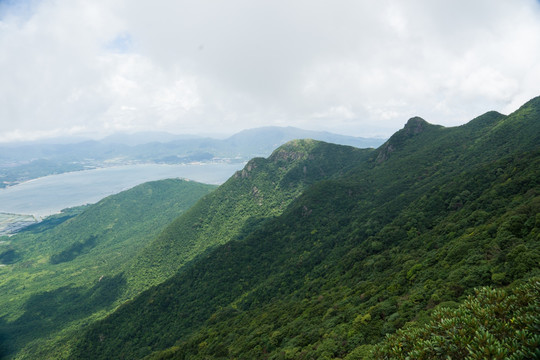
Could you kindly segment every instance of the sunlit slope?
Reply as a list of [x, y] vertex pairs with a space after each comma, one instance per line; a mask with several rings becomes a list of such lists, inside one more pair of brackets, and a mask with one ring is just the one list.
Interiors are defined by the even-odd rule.
[[329, 358], [359, 359], [369, 355], [371, 347], [408, 322], [424, 322], [435, 307], [461, 301], [477, 287], [487, 285], [499, 287], [539, 275], [540, 247], [540, 183], [540, 98], [535, 98], [510, 116], [488, 113], [461, 127], [447, 128], [432, 125], [418, 118], [412, 119], [384, 145], [342, 176], [313, 183], [277, 217], [252, 227], [241, 237], [209, 251], [164, 283], [145, 292], [103, 320], [91, 325], [78, 342], [72, 354], [76, 358], [106, 359], [115, 358], [241, 359], [264, 358], [318, 359]]
[[134, 188], [106, 198], [96, 204], [68, 211], [45, 220], [12, 237], [4, 237], [0, 252], [11, 251], [15, 260], [0, 268], [0, 333], [14, 350], [32, 340], [51, 335], [67, 326], [97, 314], [101, 316], [112, 309], [116, 303], [126, 299], [127, 286], [122, 271], [123, 265], [130, 260], [166, 226], [203, 196], [214, 190], [215, 186], [175, 179], [142, 184]]
[[186, 263], [209, 248], [246, 236], [255, 226], [281, 214], [293, 200], [297, 197], [310, 185], [320, 180], [338, 177], [366, 159], [373, 151], [309, 140], [295, 140], [280, 147], [268, 158], [256, 158], [249, 161], [243, 170], [239, 171], [215, 191], [208, 195], [172, 223], [153, 241], [144, 250], [134, 261], [126, 272], [128, 276], [128, 282], [151, 284], [164, 280], [172, 275]]

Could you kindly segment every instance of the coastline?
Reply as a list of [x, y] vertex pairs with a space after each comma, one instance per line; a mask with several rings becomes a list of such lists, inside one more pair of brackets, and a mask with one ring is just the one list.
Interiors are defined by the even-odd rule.
[[225, 160], [211, 161], [207, 161], [203, 162], [197, 161], [186, 163], [180, 163], [174, 164], [150, 162], [137, 162], [121, 164], [105, 165], [101, 164], [101, 165], [90, 166], [87, 168], [76, 170], [54, 173], [20, 181], [11, 183], [10, 184], [0, 188], [0, 192], [18, 186], [55, 176], [68, 174], [79, 173], [89, 171], [130, 167], [135, 166], [184, 166], [208, 166], [220, 164], [227, 165], [245, 164], [247, 161], [230, 161], [231, 159], [223, 159]]
[[117, 165], [50, 175], [28, 180], [6, 188], [0, 189], [0, 213], [17, 214], [30, 214], [38, 218], [58, 213], [63, 209], [90, 203], [95, 203], [108, 196], [128, 189], [145, 182], [174, 178], [179, 178], [208, 184], [219, 185], [243, 167], [245, 163], [229, 163], [221, 161], [217, 162], [178, 164], [158, 164], [152, 163]]

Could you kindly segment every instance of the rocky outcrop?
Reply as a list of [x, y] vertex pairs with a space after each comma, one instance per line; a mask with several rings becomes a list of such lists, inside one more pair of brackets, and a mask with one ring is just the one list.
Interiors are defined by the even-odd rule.
[[381, 163], [385, 161], [389, 158], [390, 154], [400, 147], [406, 140], [411, 138], [425, 131], [428, 127], [433, 126], [420, 117], [414, 117], [409, 119], [403, 129], [394, 134], [389, 140], [380, 147], [378, 154], [375, 160], [377, 163]]

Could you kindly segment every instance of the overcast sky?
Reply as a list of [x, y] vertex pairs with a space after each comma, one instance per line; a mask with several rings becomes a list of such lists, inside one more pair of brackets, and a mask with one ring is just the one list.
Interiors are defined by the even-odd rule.
[[388, 136], [402, 127], [409, 117], [420, 116], [432, 123], [450, 126], [462, 124], [489, 110], [510, 113], [531, 98], [540, 95], [540, 0], [327, 0], [234, 0], [152, 1], [130, 0], [0, 0], [0, 141], [46, 137], [87, 135], [102, 136], [118, 131], [129, 132], [153, 130], [192, 134], [219, 133], [229, 134], [243, 129], [270, 125], [291, 126], [358, 136]]

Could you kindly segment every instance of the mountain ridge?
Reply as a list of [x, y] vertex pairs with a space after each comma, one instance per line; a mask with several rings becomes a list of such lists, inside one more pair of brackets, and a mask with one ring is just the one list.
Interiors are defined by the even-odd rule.
[[[305, 187], [314, 182], [345, 171], [350, 167], [354, 159], [367, 157], [370, 151], [309, 140], [293, 140], [275, 150], [267, 159], [255, 158], [251, 160], [213, 193], [208, 195], [196, 204], [183, 215], [170, 224], [134, 261], [127, 271], [128, 277], [140, 277], [142, 272], [150, 279], [159, 278], [163, 280], [172, 275], [183, 265], [208, 248], [225, 243], [241, 235], [241, 228], [263, 222], [274, 216], [278, 216], [292, 200], [299, 196]], [[331, 150], [341, 154], [339, 161], [329, 161], [323, 157]]]
[[[396, 147], [382, 162], [376, 160], [389, 146], [383, 145], [342, 175], [313, 183], [279, 215], [254, 227], [242, 239], [234, 239], [207, 252], [186, 268], [160, 285], [147, 291], [103, 320], [90, 326], [73, 351], [76, 356], [102, 358], [118, 356], [159, 359], [258, 358], [365, 358], [378, 341], [410, 321], [420, 324], [428, 320], [433, 307], [459, 302], [476, 287], [485, 285], [500, 286], [539, 275], [537, 264], [540, 259], [539, 227], [536, 216], [540, 210], [539, 158], [538, 106], [533, 102], [504, 118], [492, 113], [496, 121], [483, 123], [484, 131], [465, 126], [450, 128], [429, 125], [416, 119], [387, 141]], [[508, 136], [501, 139], [501, 134], [518, 136], [519, 142]], [[166, 303], [166, 312], [159, 310]]]

